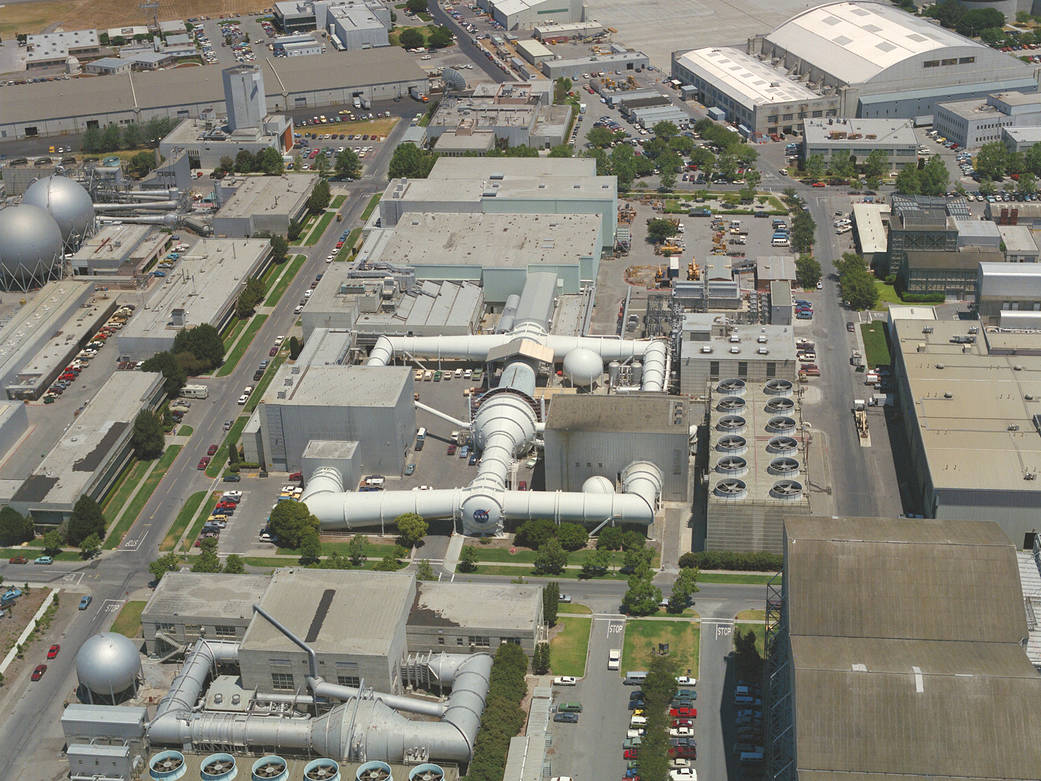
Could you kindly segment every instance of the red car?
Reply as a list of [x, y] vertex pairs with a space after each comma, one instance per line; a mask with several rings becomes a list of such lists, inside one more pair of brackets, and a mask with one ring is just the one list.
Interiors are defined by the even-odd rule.
[[800, 371], [804, 373], [808, 376], [820, 376], [821, 374], [819, 367], [815, 364], [804, 364], [800, 367]]
[[31, 681], [39, 681], [43, 676], [47, 669], [47, 664], [41, 664], [36, 666], [33, 671], [31, 677]]
[[526, 481], [519, 481], [518, 488], [518, 490], [523, 491], [527, 490], [527, 485]]
[[826, 184], [823, 182], [814, 182], [812, 186], [816, 188], [821, 188], [826, 187]]
[[678, 708], [673, 708], [669, 710], [669, 715], [674, 718], [697, 718], [697, 710], [693, 708], [683, 707]]
[[269, 350], [269, 356], [273, 357], [277, 355], [279, 347], [275, 346]]
[[9, 561], [10, 564], [26, 564], [27, 560], [25, 556], [17, 555], [10, 558]]
[[302, 472], [294, 472], [289, 475], [288, 479], [291, 481], [302, 481]]
[[60, 651], [60, 644], [52, 644], [49, 649], [47, 653], [47, 659], [52, 660], [56, 658]]
[[685, 727], [693, 727], [694, 725], [693, 721], [689, 719], [675, 719], [672, 723], [672, 728]]
[[697, 759], [696, 747], [692, 746], [676, 746], [674, 747], [670, 747], [668, 751], [670, 757], [692, 759]]
[[446, 451], [448, 456], [452, 456], [455, 455], [457, 447], [455, 444], [449, 444]]
[[211, 456], [215, 455], [218, 449], [218, 444], [211, 444], [207, 450], [207, 456]]
[[626, 749], [623, 754], [623, 758], [628, 760], [631, 759], [638, 759], [638, 749]]
[[200, 459], [197, 465], [197, 470], [204, 470], [208, 465], [210, 461], [210, 457], [204, 457]]

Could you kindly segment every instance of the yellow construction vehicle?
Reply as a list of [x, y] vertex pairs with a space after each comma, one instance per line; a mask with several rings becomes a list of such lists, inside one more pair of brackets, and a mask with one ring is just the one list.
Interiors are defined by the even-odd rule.
[[688, 264], [687, 275], [688, 280], [692, 281], [696, 281], [700, 279], [700, 269], [696, 261], [693, 260]]

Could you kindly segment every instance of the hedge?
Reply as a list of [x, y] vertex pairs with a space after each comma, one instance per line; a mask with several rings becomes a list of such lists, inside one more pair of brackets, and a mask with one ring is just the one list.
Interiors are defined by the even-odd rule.
[[510, 739], [519, 734], [524, 725], [525, 716], [520, 704], [527, 692], [525, 677], [528, 665], [528, 659], [519, 645], [507, 643], [500, 646], [495, 655], [490, 678], [488, 696], [475, 742], [474, 755], [466, 776], [470, 781], [501, 781], [504, 775]]
[[942, 293], [905, 293], [900, 294], [901, 300], [906, 303], [943, 303], [945, 300], [945, 295]]
[[679, 566], [686, 568], [696, 568], [708, 570], [729, 570], [775, 572], [783, 568], [783, 557], [777, 554], [758, 552], [703, 551], [694, 553], [690, 552], [683, 554], [679, 560]]

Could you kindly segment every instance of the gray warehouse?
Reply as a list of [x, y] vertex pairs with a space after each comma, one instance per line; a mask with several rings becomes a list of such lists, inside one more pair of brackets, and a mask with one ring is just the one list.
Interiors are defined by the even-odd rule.
[[249, 237], [257, 233], [286, 234], [291, 221], [302, 217], [306, 210], [307, 200], [319, 177], [313, 174], [285, 174], [281, 176], [254, 176], [229, 178], [217, 183], [217, 195], [220, 208], [213, 219], [214, 235], [235, 238]]

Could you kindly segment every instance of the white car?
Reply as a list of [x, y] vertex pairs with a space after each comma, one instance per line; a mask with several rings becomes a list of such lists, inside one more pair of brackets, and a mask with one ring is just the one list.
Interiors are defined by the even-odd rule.
[[294, 314], [301, 314], [303, 310], [303, 305], [299, 305], [294, 308]]
[[691, 763], [689, 759], [681, 758], [674, 758], [670, 761], [670, 765], [672, 769], [687, 768], [691, 767]]
[[697, 774], [695, 769], [688, 767], [671, 770], [669, 776], [671, 781], [697, 781]]
[[247, 402], [249, 397], [248, 394], [244, 394], [239, 397], [237, 402], [239, 405], [243, 405]]
[[280, 345], [284, 342], [285, 338], [283, 335], [278, 335], [274, 340], [274, 344], [276, 345]]
[[676, 676], [676, 683], [681, 686], [695, 686], [697, 682], [696, 678], [687, 676]]
[[558, 676], [553, 679], [553, 684], [560, 686], [573, 686], [577, 685], [577, 678], [573, 676]]
[[684, 737], [693, 736], [694, 732], [691, 728], [687, 727], [677, 727], [675, 728], [671, 728], [669, 733], [671, 737]]
[[326, 261], [327, 263], [332, 261], [335, 258], [336, 254], [335, 252], [331, 253], [327, 256]]
[[313, 295], [313, 290], [311, 289], [307, 289], [309, 290], [305, 290], [304, 295], [305, 298], [309, 298]]
[[241, 499], [243, 494], [242, 491], [234, 490], [227, 491], [223, 491], [222, 498], [231, 500], [236, 501]]

